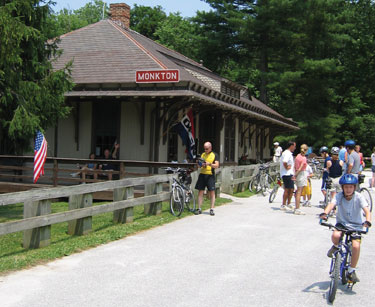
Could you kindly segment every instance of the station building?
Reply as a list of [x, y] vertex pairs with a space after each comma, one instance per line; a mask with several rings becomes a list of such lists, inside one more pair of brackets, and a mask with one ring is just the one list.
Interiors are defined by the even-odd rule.
[[298, 129], [296, 122], [283, 116], [249, 94], [248, 88], [217, 75], [199, 63], [161, 45], [130, 29], [130, 8], [126, 3], [110, 4], [110, 18], [60, 36], [59, 48], [63, 50], [61, 57], [54, 63], [54, 68], [59, 69], [69, 62], [73, 60], [72, 75], [75, 86], [73, 90], [65, 94], [67, 103], [73, 108], [69, 118], [60, 120], [55, 127], [45, 132], [49, 143], [48, 156], [76, 158], [87, 158], [92, 151], [101, 157], [105, 148], [113, 148], [115, 142], [120, 143], [119, 158], [123, 160], [162, 161], [162, 162], [186, 160], [186, 152], [179, 136], [173, 128], [189, 110], [192, 110], [196, 144], [198, 153], [203, 152], [203, 142], [210, 141], [213, 145], [213, 150], [219, 154], [221, 163], [238, 163], [239, 157], [246, 154], [249, 159], [270, 159], [273, 137], [278, 134]]

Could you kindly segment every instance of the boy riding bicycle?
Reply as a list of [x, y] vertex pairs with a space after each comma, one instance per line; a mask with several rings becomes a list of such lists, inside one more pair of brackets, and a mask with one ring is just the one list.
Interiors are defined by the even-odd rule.
[[[353, 174], [345, 174], [340, 178], [339, 183], [342, 188], [342, 192], [337, 193], [335, 198], [327, 206], [322, 214], [320, 214], [320, 218], [324, 220], [328, 220], [328, 215], [333, 208], [337, 207], [336, 222], [336, 227], [360, 230], [364, 227], [371, 228], [371, 214], [368, 208], [368, 204], [367, 203], [360, 193], [355, 191], [358, 180]], [[348, 278], [352, 283], [359, 282], [359, 279], [356, 275], [355, 270], [359, 259], [361, 238], [360, 236], [356, 237], [353, 237], [352, 244], [352, 256], [350, 265], [348, 271]], [[333, 257], [333, 255], [338, 249], [339, 240], [342, 235], [342, 231], [334, 230], [332, 238], [333, 245], [326, 255], [329, 257]], [[365, 217], [364, 219], [363, 213], [365, 213]]]

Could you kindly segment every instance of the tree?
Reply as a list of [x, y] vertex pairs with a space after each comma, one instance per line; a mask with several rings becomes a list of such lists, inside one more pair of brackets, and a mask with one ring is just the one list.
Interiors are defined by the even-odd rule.
[[53, 29], [49, 36], [50, 38], [59, 36], [66, 33], [70, 32], [83, 27], [97, 22], [104, 18], [107, 18], [109, 10], [107, 4], [100, 0], [95, 0], [88, 3], [81, 8], [73, 11], [65, 8], [61, 10], [56, 14], [50, 15], [49, 21], [51, 24], [51, 29]]
[[130, 28], [147, 37], [153, 40], [160, 39], [155, 33], [158, 27], [165, 21], [167, 17], [161, 6], [152, 7], [144, 6], [139, 6], [135, 4], [131, 11]]
[[43, 130], [55, 125], [58, 119], [67, 115], [70, 109], [64, 103], [64, 93], [72, 89], [69, 66], [59, 71], [53, 71], [50, 59], [58, 55], [56, 41], [47, 41], [48, 25], [48, 17], [51, 13], [49, 6], [52, 1], [24, 0], [8, 0], [0, 2], [0, 145], [0, 153], [21, 154], [30, 147], [30, 140], [38, 129]]
[[195, 60], [199, 61], [199, 51], [198, 47], [199, 43], [199, 38], [197, 35], [198, 30], [196, 24], [193, 23], [188, 19], [181, 17], [179, 13], [173, 14], [172, 12], [161, 24], [160, 22], [158, 26], [155, 31], [154, 36], [158, 38], [157, 42], [169, 48], [179, 52], [185, 56]]

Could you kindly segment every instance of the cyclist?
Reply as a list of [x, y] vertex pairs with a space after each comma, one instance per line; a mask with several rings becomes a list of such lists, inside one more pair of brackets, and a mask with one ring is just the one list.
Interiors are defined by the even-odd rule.
[[203, 196], [205, 188], [207, 187], [208, 193], [210, 197], [210, 205], [211, 203], [210, 211], [210, 215], [213, 216], [215, 215], [214, 211], [215, 203], [215, 168], [219, 168], [219, 156], [212, 151], [212, 144], [209, 142], [204, 142], [204, 152], [201, 156], [201, 160], [198, 161], [198, 164], [201, 169], [195, 188], [199, 191], [198, 194], [198, 208], [194, 214], [201, 214], [202, 210], [201, 208], [203, 201]]
[[352, 140], [348, 140], [345, 142], [345, 146], [347, 150], [348, 154], [348, 158], [346, 170], [346, 173], [350, 174], [354, 174], [358, 179], [358, 174], [360, 170], [360, 158], [358, 154], [354, 149], [355, 149], [356, 142]]
[[[342, 192], [337, 193], [335, 197], [330, 204], [328, 204], [323, 213], [320, 214], [320, 218], [324, 220], [328, 220], [328, 215], [333, 208], [337, 207], [336, 223], [336, 227], [360, 230], [364, 227], [371, 228], [371, 215], [367, 203], [360, 193], [355, 191], [358, 180], [353, 174], [345, 174], [340, 178], [339, 182], [342, 188]], [[355, 270], [359, 259], [361, 238], [360, 236], [352, 235], [352, 256], [350, 265], [348, 269], [348, 280], [354, 283], [360, 281], [356, 274]], [[339, 242], [342, 232], [335, 229], [331, 238], [333, 245], [327, 253], [327, 257], [333, 257], [333, 255], [338, 249]], [[366, 214], [364, 219], [363, 212]]]
[[[324, 158], [324, 166], [323, 164], [324, 169], [322, 177], [322, 183], [321, 190], [324, 197], [325, 199], [326, 193], [326, 181], [329, 175], [327, 169], [327, 162], [331, 160], [331, 158], [328, 153], [328, 147], [324, 146], [322, 146], [319, 151], [322, 158]], [[320, 203], [324, 203], [324, 200], [320, 202]]]
[[344, 162], [340, 160], [339, 159], [339, 153], [340, 149], [337, 147], [332, 147], [331, 152], [331, 160], [327, 160], [327, 166], [328, 174], [329, 178], [332, 178], [333, 188], [334, 186], [335, 190], [331, 192], [331, 198], [332, 200], [335, 196], [336, 192], [340, 192], [341, 190], [340, 183], [339, 185], [339, 180], [342, 174], [342, 169]]

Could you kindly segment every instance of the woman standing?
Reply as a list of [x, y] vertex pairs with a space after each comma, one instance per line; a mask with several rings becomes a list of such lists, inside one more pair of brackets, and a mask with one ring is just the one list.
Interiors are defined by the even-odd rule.
[[295, 199], [296, 208], [295, 209], [294, 214], [301, 215], [306, 214], [300, 210], [300, 200], [303, 188], [308, 185], [307, 184], [307, 176], [306, 171], [307, 163], [306, 154], [308, 150], [308, 146], [306, 144], [302, 144], [300, 148], [300, 152], [297, 156], [295, 160], [295, 174], [297, 190], [296, 192]]

